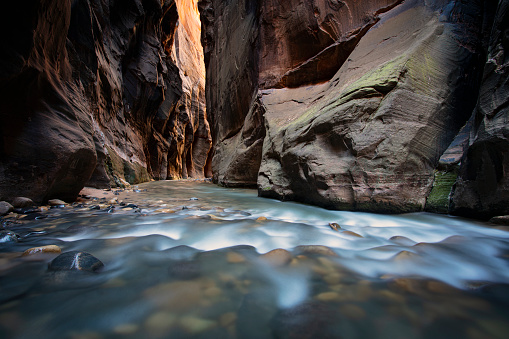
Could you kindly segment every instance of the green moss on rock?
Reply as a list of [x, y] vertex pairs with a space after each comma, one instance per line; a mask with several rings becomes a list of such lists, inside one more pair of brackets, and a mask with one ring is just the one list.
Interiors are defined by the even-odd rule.
[[425, 209], [427, 211], [437, 213], [449, 213], [449, 197], [453, 186], [455, 182], [458, 175], [458, 165], [452, 169], [448, 171], [436, 171], [434, 176], [434, 180], [433, 187], [430, 193], [427, 198]]

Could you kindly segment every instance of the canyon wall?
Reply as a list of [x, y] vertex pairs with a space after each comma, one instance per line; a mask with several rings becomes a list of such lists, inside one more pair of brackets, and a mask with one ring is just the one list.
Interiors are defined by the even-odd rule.
[[3, 51], [0, 61], [0, 200], [25, 195], [38, 203], [53, 198], [73, 200], [85, 184], [97, 187], [121, 186], [150, 180], [189, 177], [203, 178], [207, 173], [206, 165], [211, 142], [205, 107], [204, 65], [200, 43], [200, 26], [196, 1], [152, 0], [55, 0], [33, 1], [13, 4], [12, 10], [2, 12]]
[[[200, 5], [202, 20], [202, 41], [205, 50], [207, 75], [207, 109], [213, 122], [214, 157], [211, 162], [215, 181], [225, 186], [256, 185], [260, 196], [311, 203], [329, 208], [388, 213], [428, 210], [474, 215], [487, 194], [503, 208], [493, 209], [495, 202], [486, 204], [487, 214], [509, 213], [509, 207], [493, 193], [507, 191], [503, 160], [506, 148], [503, 134], [507, 93], [503, 86], [507, 78], [503, 58], [504, 27], [492, 32], [494, 17], [497, 12], [496, 26], [504, 26], [505, 2], [490, 1], [418, 0], [396, 1], [341, 1], [325, 0], [257, 1], [239, 0], [235, 1], [201, 0]], [[466, 194], [477, 195], [482, 176], [496, 181], [484, 195], [476, 196], [477, 203], [467, 206], [459, 200], [474, 201]], [[499, 56], [485, 72], [482, 88], [480, 87], [490, 36], [490, 54]], [[471, 118], [480, 97], [475, 118]], [[501, 88], [493, 95], [493, 86]]]

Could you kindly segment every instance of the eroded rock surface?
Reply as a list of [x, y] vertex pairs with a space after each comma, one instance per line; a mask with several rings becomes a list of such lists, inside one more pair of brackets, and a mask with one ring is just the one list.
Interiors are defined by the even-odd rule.
[[204, 98], [204, 69], [199, 45], [200, 29], [196, 1], [152, 0], [133, 0], [123, 1], [105, 0], [49, 1], [42, 0], [13, 5], [13, 10], [2, 13], [4, 53], [0, 56], [0, 129], [0, 197], [4, 199], [22, 195], [39, 202], [54, 198], [72, 201], [86, 184], [97, 187], [117, 186], [147, 181], [152, 177], [159, 179], [205, 176], [205, 166], [211, 140], [206, 118]]
[[[207, 102], [214, 126], [215, 155], [212, 162], [215, 181], [225, 185], [250, 185], [256, 183], [261, 196], [312, 203], [329, 208], [383, 212], [405, 212], [422, 210], [432, 186], [439, 160], [469, 118], [476, 103], [484, 56], [484, 41], [491, 26], [493, 3], [480, 1], [465, 3], [453, 1], [291, 1], [276, 5], [270, 1], [253, 2], [235, 1], [227, 5], [220, 1], [208, 0], [201, 2], [207, 65]], [[232, 29], [242, 27], [239, 34]]]
[[489, 44], [489, 52], [484, 70], [478, 103], [473, 115], [474, 125], [471, 135], [469, 147], [463, 160], [458, 179], [453, 192], [451, 209], [453, 213], [477, 217], [486, 218], [509, 213], [509, 138], [509, 0], [500, 0]]

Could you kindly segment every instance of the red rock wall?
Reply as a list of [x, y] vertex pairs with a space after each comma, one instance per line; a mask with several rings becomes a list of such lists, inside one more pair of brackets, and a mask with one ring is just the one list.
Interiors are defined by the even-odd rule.
[[[190, 7], [188, 1], [178, 1], [178, 9], [174, 0], [101, 0], [45, 1], [41, 0], [15, 5], [12, 12], [4, 10], [2, 20], [5, 51], [0, 57], [1, 145], [0, 198], [22, 195], [39, 202], [50, 198], [73, 199], [85, 184], [101, 187], [146, 181], [152, 177], [158, 179], [189, 177], [203, 178], [211, 139], [205, 112], [203, 68], [198, 41], [200, 34], [196, 3]], [[191, 46], [194, 50], [186, 55]]]
[[385, 212], [405, 212], [422, 210], [430, 193], [439, 159], [468, 119], [475, 106], [494, 9], [491, 2], [475, 1], [466, 3], [451, 0], [367, 1], [299, 0], [285, 1], [229, 1], [202, 0], [201, 4], [207, 67], [207, 104], [214, 128], [214, 181], [224, 185], [257, 185], [260, 195], [321, 205], [329, 208]]

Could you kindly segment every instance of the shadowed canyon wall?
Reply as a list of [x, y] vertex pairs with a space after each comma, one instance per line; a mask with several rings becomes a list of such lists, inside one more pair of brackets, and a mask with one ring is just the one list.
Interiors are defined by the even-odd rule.
[[212, 162], [214, 181], [227, 186], [257, 186], [260, 196], [311, 203], [329, 208], [390, 213], [425, 210], [458, 213], [481, 217], [509, 212], [505, 196], [508, 192], [505, 160], [507, 152], [507, 106], [505, 42], [506, 1], [394, 0], [337, 1], [333, 0], [249, 1], [200, 0], [202, 35], [207, 73], [207, 108], [213, 128], [214, 156]]
[[196, 1], [166, 0], [59, 0], [53, 1], [34, 0], [13, 5], [11, 10], [2, 12], [2, 53], [0, 60], [0, 200], [20, 196], [27, 196], [38, 202], [53, 198], [73, 200], [85, 184], [99, 187], [120, 186], [155, 179], [191, 177], [203, 178], [211, 140], [205, 109], [204, 72], [198, 13]]
[[26, 195], [38, 203], [53, 198], [73, 200], [84, 185], [98, 187], [123, 186], [149, 180], [211, 177], [224, 186], [257, 186], [260, 196], [311, 203], [329, 208], [390, 213], [426, 210], [485, 218], [498, 214], [509, 214], [508, 148], [509, 90], [507, 85], [509, 36], [508, 0], [228, 0], [33, 0], [15, 4], [1, 14], [2, 53], [0, 57], [0, 200]]

